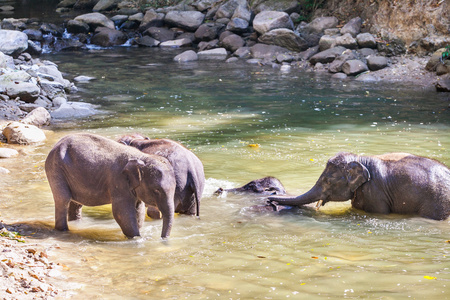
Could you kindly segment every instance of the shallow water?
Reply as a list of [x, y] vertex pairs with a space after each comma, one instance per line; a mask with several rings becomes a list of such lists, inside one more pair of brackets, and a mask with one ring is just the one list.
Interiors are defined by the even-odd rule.
[[[265, 203], [265, 198], [229, 194], [218, 197], [211, 195], [219, 187], [237, 187], [251, 180], [269, 175], [278, 177], [292, 195], [306, 192], [315, 182], [328, 159], [341, 150], [370, 155], [397, 151], [414, 153], [450, 163], [450, 121], [446, 96], [408, 85], [333, 81], [329, 77], [295, 71], [284, 73], [269, 67], [203, 61], [181, 65], [171, 60], [180, 50], [117, 48], [112, 50], [54, 54], [48, 56], [69, 79], [79, 75], [95, 76], [97, 80], [77, 84], [80, 90], [73, 100], [99, 104], [104, 113], [90, 118], [55, 123], [47, 133], [48, 141], [36, 147], [20, 147], [22, 153], [18, 159], [0, 161], [0, 165], [11, 170], [11, 175], [0, 177], [0, 216], [8, 223], [18, 223], [23, 232], [49, 247], [51, 258], [65, 265], [64, 280], [55, 279], [69, 290], [63, 296], [76, 298], [139, 299], [274, 299], [307, 297], [311, 299], [360, 298], [390, 299], [409, 298], [449, 299], [450, 275], [449, 220], [440, 222], [416, 217], [371, 215], [351, 209], [350, 203], [329, 203], [317, 212], [308, 208], [282, 213], [257, 213], [247, 209], [252, 205]], [[70, 231], [64, 233], [53, 231], [54, 205], [43, 167], [46, 156], [58, 139], [71, 132], [91, 132], [115, 139], [123, 134], [137, 132], [156, 138], [166, 137], [182, 142], [200, 158], [204, 165], [207, 182], [201, 206], [201, 219], [177, 215], [169, 242], [160, 241], [161, 222], [147, 219], [139, 239], [127, 240], [112, 217], [110, 206], [83, 208], [84, 219], [69, 224]]]

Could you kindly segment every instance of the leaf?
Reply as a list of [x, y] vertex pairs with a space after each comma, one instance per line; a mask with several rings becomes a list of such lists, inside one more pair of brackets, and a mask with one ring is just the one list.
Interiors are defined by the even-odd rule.
[[319, 259], [319, 257], [315, 256], [311, 256], [312, 259]]
[[438, 279], [436, 277], [428, 276], [424, 276], [424, 278], [429, 280], [433, 280]]

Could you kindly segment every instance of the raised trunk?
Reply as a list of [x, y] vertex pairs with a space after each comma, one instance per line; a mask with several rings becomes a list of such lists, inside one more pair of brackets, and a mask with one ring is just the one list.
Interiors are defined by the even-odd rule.
[[274, 196], [268, 197], [269, 201], [274, 201], [281, 205], [295, 206], [299, 206], [315, 202], [320, 200], [321, 193], [320, 189], [315, 186], [312, 189], [305, 193], [296, 197], [282, 197]]

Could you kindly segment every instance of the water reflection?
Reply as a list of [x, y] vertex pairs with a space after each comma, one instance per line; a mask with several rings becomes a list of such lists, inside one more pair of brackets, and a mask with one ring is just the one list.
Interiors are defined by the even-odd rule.
[[[289, 193], [298, 194], [306, 191], [314, 184], [329, 157], [340, 151], [349, 151], [367, 155], [398, 151], [428, 156], [450, 164], [448, 101], [441, 95], [407, 86], [381, 83], [335, 82], [326, 77], [294, 71], [287, 75], [268, 67], [209, 62], [181, 65], [172, 61], [177, 51], [136, 49], [94, 50], [82, 54], [60, 53], [50, 57], [69, 76], [87, 75], [97, 77], [95, 81], [78, 85], [81, 91], [75, 99], [100, 105], [107, 113], [86, 119], [54, 124], [47, 134], [49, 140], [37, 147], [21, 147], [23, 152], [17, 160], [3, 160], [1, 164], [12, 171], [11, 175], [0, 178], [2, 191], [0, 205], [2, 216], [10, 222], [19, 224], [27, 234], [48, 245], [51, 257], [67, 266], [64, 283], [70, 292], [64, 296], [117, 299], [189, 298], [194, 299], [272, 299], [304, 297], [311, 299], [338, 298], [413, 298], [446, 299], [450, 282], [448, 237], [449, 221], [440, 222], [413, 217], [372, 215], [351, 209], [349, 203], [329, 203], [319, 211], [309, 208], [277, 213], [258, 213], [247, 209], [252, 205], [265, 203], [265, 198], [229, 194], [219, 197], [211, 196], [218, 187], [230, 188], [240, 186], [253, 179], [272, 174], [281, 180]], [[70, 132], [93, 132], [114, 139], [126, 133], [137, 132], [156, 138], [168, 137], [182, 142], [199, 156], [204, 163], [207, 180], [200, 219], [181, 215], [176, 217], [170, 240], [166, 244], [160, 241], [161, 222], [147, 219], [140, 239], [127, 240], [112, 217], [110, 206], [83, 209], [84, 219], [69, 224], [70, 231], [62, 233], [53, 230], [54, 212], [53, 200], [43, 169], [45, 157], [57, 140]]]

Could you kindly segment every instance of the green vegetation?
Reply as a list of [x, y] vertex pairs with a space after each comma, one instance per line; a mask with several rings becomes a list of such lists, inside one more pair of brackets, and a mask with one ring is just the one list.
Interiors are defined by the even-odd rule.
[[300, 16], [297, 20], [293, 20], [297, 23], [303, 21], [310, 22], [318, 8], [322, 8], [326, 1], [327, 0], [303, 0], [305, 1], [301, 2], [302, 12], [300, 12]]
[[0, 236], [8, 238], [12, 240], [16, 240], [16, 241], [24, 243], [25, 241], [22, 236], [18, 233], [17, 232], [9, 231], [4, 228], [1, 230], [0, 231]]
[[450, 45], [447, 45], [445, 49], [447, 50], [443, 52], [441, 56], [441, 59], [440, 59], [443, 64], [445, 62], [443, 61], [450, 58]]

